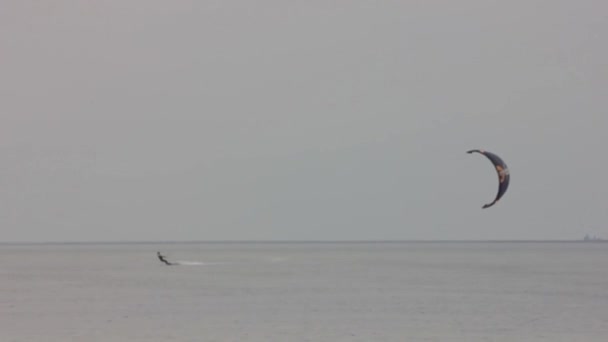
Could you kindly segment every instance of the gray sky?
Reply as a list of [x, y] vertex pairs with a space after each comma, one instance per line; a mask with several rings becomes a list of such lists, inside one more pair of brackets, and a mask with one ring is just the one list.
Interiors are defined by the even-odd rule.
[[[484, 0], [443, 1], [239, 0], [171, 1], [161, 0], [53, 1], [7, 0], [0, 4], [0, 227], [2, 241], [196, 240], [525, 239], [578, 239], [587, 233], [608, 237], [607, 127], [608, 59], [608, 6], [605, 1], [535, 0], [492, 1]], [[482, 156], [464, 154], [470, 148], [484, 148], [502, 155], [512, 171], [511, 189], [494, 208], [480, 209], [495, 196], [498, 181], [490, 163]]]

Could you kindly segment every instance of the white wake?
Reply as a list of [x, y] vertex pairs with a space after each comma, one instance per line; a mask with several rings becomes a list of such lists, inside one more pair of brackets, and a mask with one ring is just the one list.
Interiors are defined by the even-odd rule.
[[179, 260], [172, 263], [176, 265], [187, 266], [204, 266], [209, 265], [226, 264], [223, 262], [206, 262], [192, 261], [188, 261]]

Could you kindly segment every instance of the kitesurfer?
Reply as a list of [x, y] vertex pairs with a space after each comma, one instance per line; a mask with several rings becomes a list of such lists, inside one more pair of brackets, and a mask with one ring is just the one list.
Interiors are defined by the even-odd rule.
[[163, 255], [162, 255], [158, 250], [157, 255], [160, 261], [166, 264], [167, 265], [173, 265], [173, 264], [167, 261]]

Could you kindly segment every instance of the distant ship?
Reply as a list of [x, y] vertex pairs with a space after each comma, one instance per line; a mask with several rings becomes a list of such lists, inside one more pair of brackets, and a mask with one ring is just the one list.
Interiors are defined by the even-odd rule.
[[584, 237], [583, 241], [587, 242], [600, 241], [604, 241], [600, 238], [595, 236], [589, 236], [588, 234]]

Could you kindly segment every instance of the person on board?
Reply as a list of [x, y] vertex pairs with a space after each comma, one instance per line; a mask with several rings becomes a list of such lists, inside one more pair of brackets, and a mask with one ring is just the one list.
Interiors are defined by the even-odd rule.
[[162, 255], [158, 250], [157, 255], [160, 261], [166, 264], [167, 265], [173, 265], [173, 264], [167, 261], [163, 255]]

